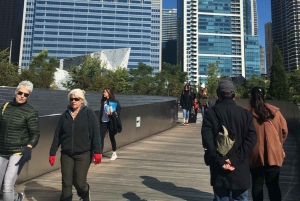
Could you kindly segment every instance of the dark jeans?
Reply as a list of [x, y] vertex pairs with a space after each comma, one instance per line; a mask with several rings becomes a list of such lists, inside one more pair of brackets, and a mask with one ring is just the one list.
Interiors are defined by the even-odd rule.
[[263, 167], [259, 167], [251, 169], [250, 170], [252, 177], [252, 193], [253, 201], [263, 201], [263, 187], [264, 181], [265, 181], [268, 191], [270, 201], [281, 201], [281, 191], [279, 185], [279, 176], [281, 168], [278, 166], [261, 166]]
[[247, 201], [248, 194], [248, 190], [242, 189], [230, 189], [219, 187], [213, 187], [214, 194], [214, 198], [213, 201], [230, 201], [230, 193], [232, 193], [232, 200], [235, 201]]
[[72, 196], [72, 185], [74, 185], [77, 191], [77, 193], [79, 197], [83, 197], [88, 193], [89, 189], [87, 182], [87, 176], [90, 165], [90, 153], [89, 151], [81, 154], [75, 155], [70, 156], [62, 153], [61, 156], [61, 162], [62, 184], [62, 193], [60, 201], [61, 200], [68, 200], [68, 198]]
[[[102, 150], [104, 147], [104, 139], [110, 125], [110, 122], [100, 122], [100, 133], [102, 146]], [[113, 132], [109, 131], [109, 135], [111, 143], [112, 149], [114, 151], [116, 151], [116, 143], [115, 136], [116, 132]]]
[[194, 109], [195, 113], [196, 118], [197, 117], [198, 109]]

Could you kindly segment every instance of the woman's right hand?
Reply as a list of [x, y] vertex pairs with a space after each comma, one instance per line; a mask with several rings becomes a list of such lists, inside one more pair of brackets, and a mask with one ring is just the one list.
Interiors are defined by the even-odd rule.
[[57, 156], [51, 156], [50, 154], [49, 158], [49, 162], [52, 167], [55, 163], [56, 157]]

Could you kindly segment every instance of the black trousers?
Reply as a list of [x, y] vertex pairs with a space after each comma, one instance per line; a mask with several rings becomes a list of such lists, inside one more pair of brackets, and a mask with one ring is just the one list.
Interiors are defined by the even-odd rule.
[[252, 178], [252, 193], [253, 201], [263, 201], [263, 187], [264, 181], [265, 181], [268, 191], [270, 201], [281, 201], [281, 191], [279, 185], [279, 176], [281, 168], [282, 167], [276, 166], [261, 166], [263, 167], [259, 167], [251, 169], [250, 170]]
[[65, 200], [69, 200], [68, 198], [72, 197], [72, 185], [74, 185], [77, 191], [78, 196], [82, 198], [87, 194], [89, 190], [89, 186], [87, 182], [87, 176], [90, 165], [90, 153], [89, 151], [81, 154], [75, 155], [70, 156], [66, 154], [61, 153], [61, 162], [62, 184], [62, 194], [60, 199], [61, 201]]
[[102, 151], [104, 147], [104, 139], [107, 132], [108, 130], [110, 139], [111, 143], [112, 149], [114, 151], [116, 151], [116, 143], [115, 136], [116, 132], [109, 131], [110, 123], [111, 122], [102, 122], [101, 120], [100, 125], [100, 132], [102, 147]]

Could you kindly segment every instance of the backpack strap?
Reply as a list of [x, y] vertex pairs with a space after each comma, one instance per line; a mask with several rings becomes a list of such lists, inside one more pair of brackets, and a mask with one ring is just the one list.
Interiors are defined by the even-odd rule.
[[10, 102], [6, 102], [3, 107], [2, 110], [2, 115], [3, 115], [5, 110], [9, 103]]

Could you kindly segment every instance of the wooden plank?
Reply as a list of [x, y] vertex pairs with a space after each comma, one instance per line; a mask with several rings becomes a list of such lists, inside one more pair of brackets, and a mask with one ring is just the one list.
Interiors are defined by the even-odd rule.
[[[104, 154], [103, 162], [99, 165], [91, 165], [88, 176], [88, 182], [91, 187], [91, 196], [92, 200], [111, 201], [125, 200], [136, 201], [157, 201], [179, 200], [200, 201], [213, 200], [213, 192], [210, 183], [210, 177], [209, 168], [204, 164], [200, 130], [202, 125], [198, 123], [187, 126], [179, 126], [156, 135], [118, 149], [118, 158], [115, 162], [109, 160], [111, 152]], [[60, 169], [21, 184], [16, 187], [16, 191], [22, 191], [26, 193], [25, 201], [55, 201], [59, 200], [61, 185], [61, 176]], [[294, 200], [300, 200], [299, 167], [299, 152], [291, 134], [285, 145], [287, 155], [281, 175], [280, 182], [284, 201]], [[79, 200], [75, 190], [72, 191], [74, 195], [73, 200]], [[251, 200], [251, 189], [249, 192], [249, 200]], [[267, 199], [267, 192], [265, 196]]]

